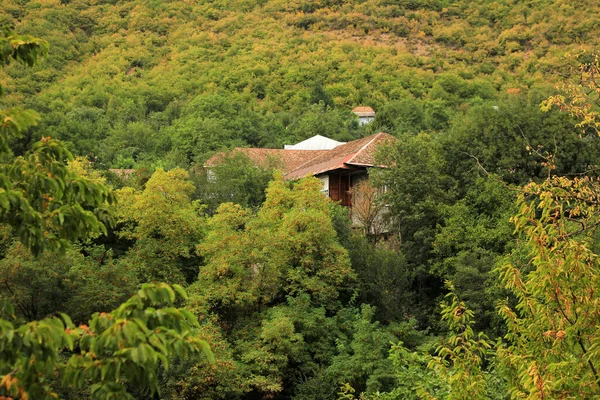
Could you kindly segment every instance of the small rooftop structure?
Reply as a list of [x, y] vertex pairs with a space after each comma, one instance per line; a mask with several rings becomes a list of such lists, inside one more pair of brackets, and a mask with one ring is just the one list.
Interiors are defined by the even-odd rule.
[[319, 135], [315, 135], [315, 136], [293, 145], [285, 145], [284, 148], [286, 150], [330, 150], [336, 147], [345, 143], [346, 142], [339, 142], [329, 138]]
[[352, 112], [358, 116], [359, 120], [359, 125], [362, 125], [367, 124], [373, 121], [375, 117], [375, 112], [371, 107], [367, 106], [358, 106], [353, 109]]
[[128, 169], [115, 168], [111, 169], [108, 169], [108, 171], [116, 175], [120, 178], [125, 179], [129, 178], [132, 174], [134, 174], [136, 170], [134, 169]]

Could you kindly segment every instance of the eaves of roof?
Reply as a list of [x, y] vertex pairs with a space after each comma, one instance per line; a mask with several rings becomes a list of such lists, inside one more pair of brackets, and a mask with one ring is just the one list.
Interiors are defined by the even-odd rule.
[[375, 155], [377, 148], [381, 145], [398, 140], [392, 136], [382, 132], [377, 134], [350, 142], [333, 149], [308, 161], [294, 170], [288, 173], [284, 178], [292, 180], [299, 179], [308, 176], [318, 175], [328, 171], [339, 169], [349, 169], [353, 166], [368, 167], [375, 166]]

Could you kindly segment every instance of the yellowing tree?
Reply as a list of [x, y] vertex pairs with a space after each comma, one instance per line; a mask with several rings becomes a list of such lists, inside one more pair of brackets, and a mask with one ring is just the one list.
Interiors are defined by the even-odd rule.
[[[0, 110], [0, 209], [0, 223], [10, 225], [23, 244], [36, 255], [47, 249], [53, 251], [64, 251], [68, 246], [70, 240], [106, 232], [106, 226], [113, 223], [106, 207], [115, 200], [113, 193], [105, 186], [81, 176], [67, 167], [66, 161], [73, 160], [72, 155], [61, 142], [47, 137], [33, 144], [31, 150], [20, 156], [14, 155], [9, 143], [21, 137], [26, 130], [37, 124], [39, 116], [36, 112], [18, 107]], [[0, 66], [5, 66], [15, 59], [33, 67], [39, 57], [47, 54], [48, 46], [47, 42], [33, 37], [18, 35], [10, 29], [1, 29], [0, 34]], [[0, 84], [0, 96], [4, 92]]]
[[516, 307], [503, 306], [500, 311], [508, 324], [507, 346], [498, 350], [498, 354], [512, 380], [512, 397], [534, 399], [557, 398], [592, 398], [600, 392], [598, 369], [600, 365], [600, 282], [596, 229], [600, 224], [598, 209], [600, 202], [600, 182], [586, 178], [576, 179], [554, 178], [541, 183], [528, 185], [519, 198], [520, 212], [513, 218], [517, 231], [525, 235], [526, 241], [524, 245], [529, 255], [527, 262], [509, 262], [501, 268], [502, 283], [517, 297]]
[[314, 304], [329, 307], [335, 307], [340, 292], [349, 288], [354, 276], [346, 250], [338, 243], [330, 214], [330, 201], [320, 193], [319, 183], [313, 179], [304, 180], [292, 186], [279, 177], [269, 184], [265, 204], [256, 214], [230, 203], [223, 204], [208, 224], [209, 232], [206, 239], [198, 248], [199, 253], [207, 259], [207, 264], [201, 269], [197, 286], [207, 304], [215, 309], [225, 308], [259, 310], [263, 305], [284, 301], [284, 295], [309, 294]]
[[[198, 321], [190, 312], [175, 307], [176, 296], [187, 297], [181, 286], [161, 284], [144, 284], [137, 294], [111, 312], [95, 313], [86, 325], [75, 326], [66, 314], [35, 321], [25, 322], [17, 317], [11, 304], [0, 300], [0, 399], [55, 399], [59, 397], [55, 387], [62, 383], [65, 387], [87, 389], [92, 399], [118, 398], [133, 399], [125, 383], [142, 390], [151, 396], [158, 390], [158, 365], [168, 368], [170, 357], [203, 353], [212, 361], [212, 356], [207, 343], [193, 334], [199, 326]], [[8, 144], [37, 122], [38, 115], [34, 112], [17, 108], [0, 111], [0, 222], [11, 226], [28, 249], [36, 255], [45, 250], [64, 252], [70, 240], [88, 237], [107, 230], [105, 224], [112, 221], [105, 206], [113, 200], [113, 193], [100, 182], [81, 177], [77, 173], [77, 166], [68, 167], [66, 161], [74, 159], [61, 142], [45, 137], [23, 156], [15, 157]], [[32, 66], [40, 54], [46, 54], [48, 44], [36, 38], [20, 36], [9, 30], [2, 30], [0, 34], [0, 67], [15, 59]]]
[[570, 69], [569, 74], [574, 78], [575, 82], [570, 80], [556, 85], [560, 93], [551, 97], [542, 103], [542, 110], [547, 111], [553, 107], [557, 107], [562, 111], [567, 112], [579, 121], [577, 125], [584, 132], [589, 129], [600, 135], [600, 111], [598, 108], [598, 98], [600, 98], [600, 85], [597, 81], [600, 70], [600, 56], [596, 53], [590, 53], [583, 51], [572, 58], [578, 64]]
[[[525, 239], [522, 248], [526, 253], [524, 261], [517, 251], [500, 270], [502, 283], [517, 297], [516, 306], [504, 305], [499, 309], [507, 324], [507, 345], [498, 349], [498, 355], [508, 377], [513, 398], [541, 399], [552, 398], [596, 398], [600, 392], [600, 295], [598, 291], [600, 284], [597, 228], [600, 224], [600, 181], [586, 177], [570, 179], [565, 177], [551, 177], [540, 183], [531, 183], [523, 189], [518, 199], [519, 211], [512, 219], [518, 233]], [[562, 93], [547, 100], [542, 107], [547, 108], [556, 105], [579, 120], [578, 127], [593, 130], [600, 134], [597, 109], [593, 104], [600, 91], [596, 81], [599, 65], [597, 55], [592, 55], [589, 62], [580, 64], [577, 69], [578, 83], [567, 83], [561, 86]]]
[[202, 206], [198, 203], [190, 200], [195, 187], [190, 180], [187, 172], [181, 169], [176, 169], [166, 172], [159, 168], [147, 182], [143, 191], [137, 191], [132, 188], [125, 188], [118, 191], [119, 204], [116, 209], [118, 220], [122, 225], [119, 235], [125, 238], [135, 240], [135, 245], [128, 254], [128, 261], [138, 265], [138, 269], [146, 281], [158, 280], [181, 281], [185, 278], [189, 281], [196, 277], [199, 260], [195, 260], [195, 247], [202, 238], [205, 224], [202, 214]]

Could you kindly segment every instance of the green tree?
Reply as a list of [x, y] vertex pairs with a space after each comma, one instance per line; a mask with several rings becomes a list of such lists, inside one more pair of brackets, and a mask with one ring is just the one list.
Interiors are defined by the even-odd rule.
[[134, 264], [142, 281], [166, 280], [172, 282], [193, 281], [197, 275], [201, 261], [196, 257], [195, 248], [203, 236], [205, 222], [202, 216], [203, 208], [197, 201], [190, 201], [195, 188], [187, 172], [181, 169], [176, 169], [166, 172], [159, 168], [148, 181], [141, 192], [132, 188], [124, 188], [117, 191], [120, 201], [116, 208], [116, 212], [121, 228], [118, 233], [121, 238], [135, 240], [135, 244], [122, 262]]
[[[13, 227], [16, 235], [35, 254], [41, 253], [44, 249], [64, 251], [72, 239], [106, 232], [106, 225], [113, 223], [106, 207], [115, 200], [112, 192], [104, 186], [77, 175], [67, 168], [65, 161], [74, 159], [61, 142], [46, 137], [33, 145], [32, 149], [22, 156], [14, 157], [9, 146], [11, 141], [20, 137], [25, 130], [35, 125], [39, 119], [39, 115], [33, 111], [15, 107], [0, 111], [0, 153], [4, 161], [0, 164], [0, 221]], [[12, 59], [24, 62], [31, 67], [39, 56], [47, 53], [47, 42], [27, 36], [20, 36], [4, 28], [0, 37], [0, 65], [6, 66]]]
[[196, 311], [193, 296], [186, 304], [186, 309], [200, 315], [200, 329], [195, 333], [199, 338], [209, 343], [215, 359], [213, 363], [209, 358], [178, 358], [171, 362], [168, 370], [162, 371], [160, 392], [161, 398], [174, 400], [185, 399], [209, 400], [242, 398], [249, 390], [250, 379], [244, 375], [243, 366], [234, 357], [234, 346], [228, 341], [214, 316], [208, 316], [202, 311]]
[[474, 313], [457, 297], [451, 284], [447, 283], [450, 293], [445, 297], [451, 301], [442, 304], [442, 321], [447, 323], [451, 333], [445, 342], [436, 349], [437, 356], [429, 362], [428, 367], [433, 370], [442, 384], [441, 390], [431, 393], [424, 387], [418, 387], [417, 392], [424, 397], [464, 400], [469, 399], [488, 399], [493, 398], [491, 391], [498, 388], [490, 388], [488, 382], [489, 377], [485, 370], [485, 363], [492, 355], [493, 344], [484, 333], [476, 334], [473, 329], [474, 321]]
[[390, 216], [394, 226], [398, 226], [397, 230], [400, 235], [400, 241], [406, 249], [405, 254], [411, 254], [411, 259], [418, 263], [424, 263], [428, 258], [433, 240], [433, 233], [439, 218], [439, 209], [442, 204], [449, 202], [452, 198], [452, 181], [444, 175], [445, 167], [444, 161], [440, 156], [439, 145], [433, 136], [422, 134], [415, 137], [409, 137], [392, 147], [382, 148], [379, 155], [381, 163], [392, 167], [374, 171], [373, 176], [377, 185], [385, 188], [384, 201], [388, 204]]
[[416, 134], [426, 129], [424, 124], [425, 114], [422, 102], [411, 98], [389, 102], [377, 113], [373, 124], [378, 130], [382, 130], [400, 135], [403, 134]]
[[233, 152], [225, 155], [218, 165], [212, 166], [192, 175], [196, 188], [194, 195], [201, 203], [207, 205], [208, 214], [214, 214], [221, 203], [231, 202], [240, 205], [245, 208], [258, 209], [264, 202], [266, 197], [265, 192], [269, 182], [273, 178], [274, 170], [281, 167], [279, 159], [267, 160], [267, 165], [257, 165], [247, 156], [243, 152]]
[[447, 163], [455, 167], [448, 172], [460, 183], [459, 190], [468, 188], [476, 177], [489, 174], [499, 176], [505, 183], [523, 185], [533, 180], [540, 181], [548, 176], [547, 163], [551, 162], [556, 168], [555, 173], [561, 175], [584, 174], [594, 174], [595, 165], [600, 153], [600, 142], [597, 137], [590, 137], [583, 142], [573, 130], [573, 122], [568, 115], [555, 111], [545, 113], [540, 110], [539, 104], [546, 95], [544, 92], [533, 91], [527, 95], [515, 94], [506, 95], [493, 102], [487, 102], [470, 108], [465, 115], [459, 115], [454, 119], [450, 133], [441, 140], [444, 148], [444, 157]]
[[173, 149], [171, 157], [175, 159], [178, 166], [185, 167], [201, 163], [209, 153], [221, 149], [225, 146], [244, 146], [257, 144], [261, 134], [261, 127], [265, 124], [263, 116], [245, 107], [242, 102], [220, 95], [199, 95], [192, 100], [183, 111], [182, 116], [173, 122], [172, 126], [165, 129], [164, 133], [172, 138]]
[[347, 252], [338, 242], [331, 221], [329, 201], [320, 191], [319, 182], [315, 179], [302, 180], [291, 188], [280, 176], [269, 184], [266, 200], [262, 208], [255, 215], [239, 206], [227, 203], [220, 206], [216, 215], [209, 220], [206, 240], [199, 246], [198, 251], [208, 261], [201, 270], [197, 287], [207, 303], [215, 310], [221, 310], [225, 308], [259, 310], [265, 305], [289, 295], [309, 293], [314, 304], [336, 309], [341, 293], [350, 290], [354, 275], [351, 269]]
[[[187, 296], [181, 287], [162, 284], [145, 284], [139, 292], [112, 312], [95, 314], [86, 325], [75, 327], [66, 314], [27, 323], [15, 319], [11, 307], [3, 307], [0, 322], [0, 375], [0, 392], [4, 396], [24, 398], [49, 399], [58, 397], [51, 383], [56, 378], [68, 387], [88, 388], [92, 399], [118, 398], [133, 399], [127, 385], [141, 389], [151, 395], [158, 390], [157, 371], [159, 364], [168, 369], [170, 357], [204, 354], [212, 360], [212, 356], [207, 343], [195, 337], [193, 331], [198, 328], [198, 320], [188, 311], [174, 307], [176, 292], [181, 296]], [[60, 354], [64, 351], [72, 352], [66, 363], [61, 362]]]
[[358, 300], [376, 307], [375, 312], [378, 322], [389, 323], [393, 321], [402, 321], [413, 314], [414, 300], [415, 294], [413, 290], [414, 271], [408, 264], [404, 255], [400, 250], [394, 249], [393, 241], [390, 243], [382, 242], [374, 244], [365, 237], [355, 234], [350, 239], [348, 246], [352, 266], [356, 273], [359, 292]]
[[519, 196], [519, 211], [512, 219], [518, 233], [522, 235], [527, 258], [510, 257], [500, 269], [501, 283], [516, 297], [516, 304], [505, 303], [500, 310], [508, 329], [506, 345], [498, 350], [498, 355], [509, 377], [511, 396], [535, 399], [558, 397], [591, 398], [599, 392], [598, 368], [600, 368], [600, 340], [597, 327], [600, 322], [597, 288], [600, 283], [597, 275], [598, 261], [595, 228], [599, 223], [597, 211], [599, 184], [595, 179], [555, 177], [538, 184], [534, 183], [527, 185]]
[[[352, 291], [355, 278], [346, 250], [339, 244], [333, 227], [331, 202], [320, 191], [320, 183], [315, 179], [306, 179], [294, 184], [285, 181], [279, 176], [269, 184], [265, 203], [257, 213], [231, 203], [222, 204], [215, 215], [208, 220], [208, 233], [206, 239], [197, 249], [207, 262], [200, 270], [198, 281], [192, 285], [191, 302], [196, 313], [214, 315], [225, 336], [230, 342], [250, 396], [292, 396], [301, 380], [312, 380], [323, 369], [334, 352], [335, 323], [328, 317], [341, 308], [343, 301]], [[331, 388], [326, 382], [322, 387]]]
[[[86, 321], [95, 312], [106, 312], [116, 307], [134, 294], [139, 283], [132, 266], [117, 262], [113, 259], [111, 250], [106, 251], [103, 246], [85, 245], [73, 245], [62, 254], [47, 252], [35, 257], [21, 244], [17, 242], [10, 246], [5, 258], [0, 261], [0, 298], [9, 301], [16, 308], [16, 315], [30, 321], [50, 316], [59, 311], [66, 313], [77, 322]], [[88, 253], [87, 257], [81, 253]]]
[[503, 324], [499, 320], [496, 310], [496, 303], [505, 293], [498, 289], [496, 273], [492, 273], [494, 266], [514, 247], [513, 227], [509, 220], [516, 211], [515, 202], [518, 188], [507, 186], [494, 177], [477, 178], [463, 198], [453, 204], [442, 206], [440, 210], [441, 218], [435, 237], [434, 248], [431, 261], [434, 273], [441, 278], [453, 282], [455, 292], [476, 315], [475, 329], [489, 332], [491, 328], [501, 335]]
[[416, 303], [420, 309], [417, 313], [422, 317], [430, 315], [437, 301], [436, 297], [442, 292], [442, 281], [431, 273], [431, 259], [437, 226], [441, 221], [441, 211], [444, 205], [452, 202], [454, 195], [453, 181], [446, 173], [446, 164], [441, 155], [439, 144], [435, 136], [421, 134], [413, 137], [406, 137], [396, 145], [380, 149], [379, 159], [381, 163], [391, 167], [380, 169], [371, 173], [376, 185], [384, 189], [383, 201], [388, 205], [391, 228], [398, 233], [399, 247], [406, 260], [410, 275], [414, 276], [413, 285]]
[[[213, 359], [207, 343], [193, 335], [193, 330], [198, 328], [198, 321], [190, 312], [175, 307], [176, 292], [185, 299], [186, 293], [181, 287], [162, 284], [146, 284], [131, 298], [111, 313], [105, 312], [93, 315], [88, 324], [76, 328], [66, 314], [29, 322], [17, 318], [11, 305], [3, 300], [0, 311], [0, 394], [3, 398], [48, 399], [59, 397], [52, 385], [55, 379], [67, 387], [88, 388], [92, 398], [103, 399], [114, 397], [133, 399], [126, 385], [140, 388], [151, 396], [157, 389], [157, 370], [160, 365], [168, 367], [170, 357], [202, 353]], [[112, 193], [97, 180], [80, 177], [63, 162], [72, 158], [60, 142], [46, 138], [34, 146], [32, 151], [20, 157], [12, 156], [9, 145], [10, 141], [36, 122], [38, 114], [17, 108], [1, 111], [2, 121], [0, 128], [0, 151], [5, 161], [0, 166], [0, 210], [3, 221], [16, 228], [22, 243], [35, 254], [40, 254], [45, 249], [65, 253], [71, 239], [85, 238], [107, 230], [102, 221], [110, 221], [105, 210], [99, 208], [112, 201]], [[5, 66], [11, 58], [25, 61], [30, 65], [34, 63], [39, 52], [45, 52], [46, 43], [37, 39], [19, 36], [8, 30], [4, 30], [0, 39], [0, 60]], [[60, 359], [67, 352], [67, 363]], [[39, 260], [31, 260], [34, 267]]]
[[341, 383], [348, 384], [356, 391], [368, 395], [390, 390], [398, 383], [393, 373], [392, 363], [388, 356], [391, 344], [398, 340], [393, 329], [389, 329], [381, 325], [375, 318], [375, 307], [365, 304], [359, 307], [342, 309], [336, 316], [336, 322], [342, 332], [336, 340], [336, 353], [323, 374], [334, 384], [333, 388], [338, 388]]
[[[523, 188], [518, 199], [519, 210], [511, 220], [522, 239], [520, 245], [499, 269], [501, 282], [515, 297], [514, 305], [506, 301], [499, 310], [507, 325], [506, 344], [498, 349], [498, 357], [508, 377], [511, 397], [538, 399], [552, 397], [570, 397], [583, 398], [596, 396], [599, 390], [600, 381], [598, 373], [600, 352], [598, 332], [599, 318], [596, 289], [599, 283], [596, 272], [598, 267], [598, 239], [596, 228], [600, 223], [598, 212], [599, 180], [587, 176], [574, 178], [552, 176], [539, 183], [532, 182]], [[549, 107], [556, 103], [580, 120], [577, 127], [594, 130], [597, 114], [589, 99], [598, 91], [593, 78], [598, 65], [597, 58], [593, 56], [591, 62], [580, 66], [581, 79], [580, 86], [568, 84], [566, 88], [568, 99], [561, 95], [550, 98], [542, 107]], [[552, 172], [556, 167], [551, 158], [547, 169]]]
[[360, 129], [356, 117], [348, 110], [339, 110], [323, 106], [323, 104], [312, 104], [303, 112], [297, 115], [286, 125], [286, 129], [284, 135], [285, 144], [293, 144], [309, 138], [316, 135], [321, 135], [336, 140], [345, 142], [356, 139], [360, 136]]
[[[306, 294], [295, 296], [288, 296], [286, 302], [267, 309], [253, 320], [248, 320], [240, 326], [234, 337], [238, 338], [236, 345], [250, 391], [265, 396], [291, 396], [296, 390], [299, 382], [318, 376], [322, 372], [322, 366], [330, 360], [334, 353], [335, 348], [333, 342], [337, 329], [335, 321], [327, 317], [325, 307], [316, 307], [312, 304], [310, 296]], [[328, 386], [324, 385], [321, 390]]]
[[600, 57], [596, 52], [589, 53], [584, 50], [577, 54], [568, 60], [576, 65], [569, 66], [568, 74], [570, 79], [559, 83], [557, 87], [560, 93], [549, 98], [542, 103], [542, 111], [548, 111], [554, 107], [558, 107], [561, 110], [567, 112], [578, 120], [576, 127], [580, 128], [583, 133], [588, 131], [600, 135], [600, 111], [598, 107], [597, 99], [600, 94], [600, 85], [595, 81], [600, 71]]
[[378, 398], [389, 399], [482, 399], [507, 399], [504, 383], [493, 364], [494, 345], [485, 334], [474, 332], [474, 313], [456, 295], [451, 283], [447, 282], [448, 293], [445, 300], [441, 305], [442, 321], [447, 324], [449, 331], [446, 337], [441, 339], [435, 351], [435, 356], [426, 353], [421, 349], [411, 352], [401, 342], [393, 346], [390, 357], [393, 362], [399, 385], [393, 391], [383, 394]]

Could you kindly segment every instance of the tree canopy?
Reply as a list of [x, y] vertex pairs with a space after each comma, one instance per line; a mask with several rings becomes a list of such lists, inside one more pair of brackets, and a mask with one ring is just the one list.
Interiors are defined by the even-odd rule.
[[[600, 396], [598, 318], [598, 165], [600, 160], [598, 58], [595, 52], [600, 6], [593, 1], [535, 0], [256, 1], [4, 0], [0, 15], [0, 399], [190, 399], [221, 400], [520, 399], [593, 398]], [[319, 134], [344, 143], [383, 131], [398, 139], [379, 149], [366, 176], [351, 175], [348, 208], [329, 199], [319, 179], [286, 180], [276, 159], [259, 164], [232, 147], [282, 148]], [[372, 123], [360, 124], [353, 107], [372, 106], [377, 113]]]

